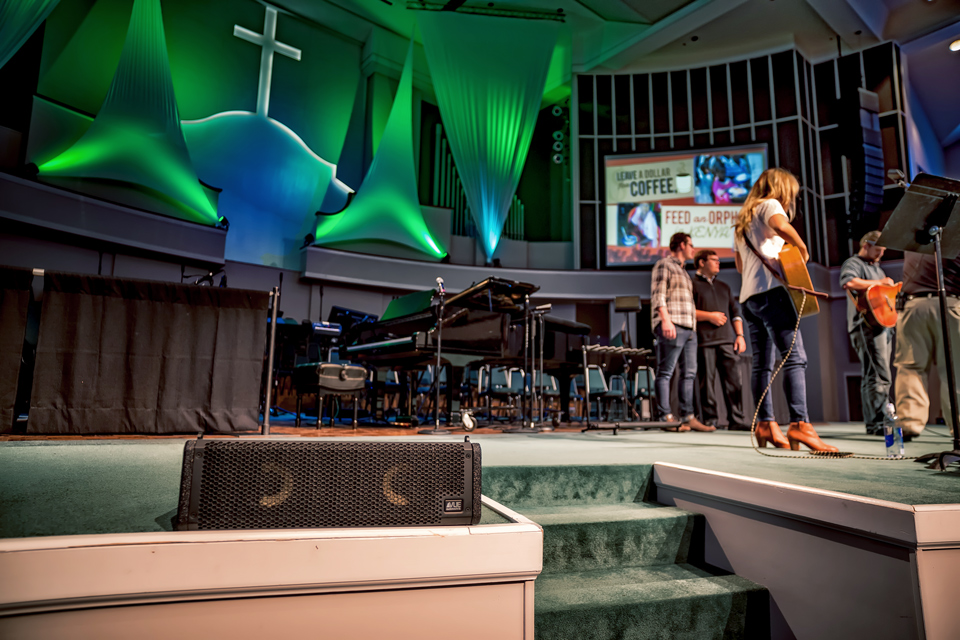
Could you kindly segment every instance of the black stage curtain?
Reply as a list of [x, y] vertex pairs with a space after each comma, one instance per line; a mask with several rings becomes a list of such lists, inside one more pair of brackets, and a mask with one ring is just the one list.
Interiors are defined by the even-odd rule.
[[17, 387], [21, 364], [33, 275], [31, 270], [5, 267], [0, 267], [0, 433], [9, 433], [13, 431], [15, 417], [14, 412], [17, 394]]
[[269, 293], [263, 292], [47, 272], [27, 433], [170, 433], [251, 431], [259, 428], [259, 394], [266, 330]]

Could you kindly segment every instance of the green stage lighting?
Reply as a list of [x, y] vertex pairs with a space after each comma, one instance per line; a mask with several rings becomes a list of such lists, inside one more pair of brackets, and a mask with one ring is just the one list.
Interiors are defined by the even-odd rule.
[[432, 259], [441, 260], [446, 254], [445, 248], [440, 247], [428, 228], [423, 216], [419, 201], [413, 151], [412, 98], [413, 43], [411, 42], [393, 106], [374, 160], [364, 181], [352, 202], [341, 215], [320, 217], [315, 231], [316, 243], [322, 246], [334, 246], [362, 241], [383, 241], [407, 246]]

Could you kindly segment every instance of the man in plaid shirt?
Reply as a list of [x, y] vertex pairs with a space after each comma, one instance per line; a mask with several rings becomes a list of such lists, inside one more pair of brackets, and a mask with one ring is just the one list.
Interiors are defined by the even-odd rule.
[[[667, 429], [683, 431], [714, 431], [715, 427], [701, 423], [693, 414], [693, 398], [697, 367], [697, 349], [696, 312], [693, 299], [692, 281], [684, 268], [685, 261], [693, 259], [695, 250], [690, 234], [678, 232], [671, 237], [669, 246], [671, 255], [659, 260], [653, 268], [651, 301], [653, 330], [656, 340], [657, 369], [655, 385], [658, 409], [661, 420], [669, 422], [681, 422], [680, 427]], [[680, 420], [672, 414], [670, 403], [671, 380], [679, 361], [680, 367], [679, 402]]]

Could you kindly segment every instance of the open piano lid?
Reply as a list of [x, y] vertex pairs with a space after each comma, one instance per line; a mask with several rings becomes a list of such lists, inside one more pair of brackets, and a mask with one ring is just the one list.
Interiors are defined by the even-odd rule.
[[448, 307], [456, 307], [495, 312], [505, 312], [510, 313], [522, 311], [525, 298], [539, 290], [537, 285], [493, 277], [489, 277], [457, 294], [448, 297], [445, 303]]

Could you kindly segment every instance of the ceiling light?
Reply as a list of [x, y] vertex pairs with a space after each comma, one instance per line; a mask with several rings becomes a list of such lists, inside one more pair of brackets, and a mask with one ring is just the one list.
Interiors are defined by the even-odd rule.
[[952, 51], [957, 52], [955, 51], [960, 51], [960, 39], [954, 41], [949, 45], [949, 49]]

